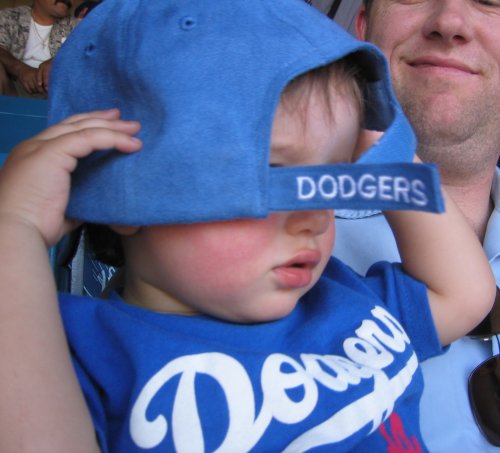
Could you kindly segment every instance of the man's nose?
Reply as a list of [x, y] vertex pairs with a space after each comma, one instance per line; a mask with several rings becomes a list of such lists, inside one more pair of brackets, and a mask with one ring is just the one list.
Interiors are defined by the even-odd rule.
[[302, 234], [304, 233], [314, 235], [319, 235], [325, 233], [333, 220], [333, 212], [325, 210], [309, 210], [307, 211], [298, 211], [290, 212], [286, 221], [286, 227], [288, 232], [293, 235]]
[[471, 21], [474, 14], [469, 4], [469, 0], [432, 0], [429, 5], [430, 10], [423, 31], [427, 39], [440, 40], [449, 44], [459, 44], [467, 42], [472, 38], [473, 30]]

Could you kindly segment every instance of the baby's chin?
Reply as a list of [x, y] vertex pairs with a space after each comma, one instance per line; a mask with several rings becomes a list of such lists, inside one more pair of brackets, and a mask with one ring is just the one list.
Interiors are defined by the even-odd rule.
[[266, 304], [260, 304], [260, 307], [254, 307], [250, 310], [228, 312], [226, 313], [215, 313], [211, 315], [225, 321], [240, 324], [257, 324], [276, 321], [286, 317], [294, 310], [300, 298], [287, 296], [285, 301], [281, 300], [279, 302], [271, 300]]

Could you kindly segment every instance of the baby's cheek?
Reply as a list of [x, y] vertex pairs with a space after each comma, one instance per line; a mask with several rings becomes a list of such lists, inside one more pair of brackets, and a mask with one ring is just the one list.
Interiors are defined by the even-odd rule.
[[266, 260], [272, 253], [276, 233], [274, 228], [269, 228], [269, 222], [262, 223], [254, 220], [231, 222], [235, 227], [237, 222], [237, 228], [218, 229], [217, 235], [208, 235], [203, 238], [199, 237], [195, 249], [204, 250], [203, 256], [193, 257], [197, 263], [198, 271], [203, 277], [217, 285], [223, 282], [224, 286], [233, 285], [238, 286], [243, 281], [247, 280], [253, 276], [257, 275], [270, 265]]

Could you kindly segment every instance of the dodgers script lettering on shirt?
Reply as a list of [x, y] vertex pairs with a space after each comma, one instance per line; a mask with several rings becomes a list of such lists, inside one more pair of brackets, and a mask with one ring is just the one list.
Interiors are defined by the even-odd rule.
[[325, 174], [316, 179], [310, 176], [300, 176], [296, 178], [297, 186], [297, 198], [302, 201], [308, 201], [319, 195], [323, 200], [332, 200], [336, 198], [347, 200], [357, 197], [367, 200], [376, 199], [386, 201], [402, 202], [408, 204], [414, 204], [418, 206], [426, 206], [429, 201], [425, 193], [426, 187], [424, 182], [418, 179], [412, 179], [402, 176], [373, 175], [366, 173], [356, 179], [350, 175], [341, 175], [336, 177], [332, 175]]
[[[371, 433], [391, 414], [396, 400], [408, 387], [417, 368], [417, 359], [414, 351], [395, 376], [390, 377], [382, 370], [395, 361], [393, 353], [403, 353], [409, 345], [409, 339], [398, 321], [382, 307], [375, 307], [371, 312], [373, 319], [364, 320], [353, 336], [343, 341], [343, 349], [346, 356], [301, 354], [300, 362], [283, 354], [270, 354], [263, 363], [260, 378], [263, 400], [259, 413], [256, 415], [255, 397], [250, 378], [243, 365], [232, 357], [218, 352], [189, 355], [174, 359], [157, 372], [144, 386], [133, 407], [130, 418], [130, 434], [137, 446], [146, 449], [158, 446], [165, 438], [167, 431], [171, 429], [176, 451], [205, 452], [203, 428], [199, 417], [195, 384], [197, 376], [204, 375], [214, 379], [224, 392], [229, 420], [227, 432], [216, 452], [248, 451], [257, 444], [273, 420], [288, 425], [301, 423], [310, 416], [318, 403], [318, 383], [333, 392], [344, 392], [351, 386], [360, 385], [363, 380], [372, 379], [373, 389], [363, 397], [350, 402], [328, 418], [293, 441], [284, 451], [304, 451], [311, 448], [341, 441], [367, 426], [371, 426]], [[164, 416], [160, 415], [149, 421], [146, 414], [152, 400], [169, 381], [176, 376], [180, 376], [174, 400], [170, 426]], [[287, 390], [298, 388], [303, 389], [303, 398], [298, 401], [290, 399]], [[288, 365], [287, 373], [282, 371], [284, 363]]]

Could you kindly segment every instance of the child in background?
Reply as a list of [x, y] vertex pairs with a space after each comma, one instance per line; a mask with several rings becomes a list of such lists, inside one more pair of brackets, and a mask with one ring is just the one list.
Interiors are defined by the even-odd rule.
[[[300, 0], [211, 1], [107, 0], [73, 34], [55, 60], [50, 106], [52, 127], [16, 147], [0, 176], [0, 252], [6, 265], [0, 273], [0, 357], [0, 450], [100, 451], [367, 451], [425, 450], [418, 428], [418, 404], [423, 384], [417, 362], [439, 353], [444, 345], [469, 331], [490, 309], [496, 287], [479, 243], [452, 202], [446, 198], [446, 214], [436, 215], [415, 210], [441, 210], [433, 167], [409, 164], [415, 141], [389, 86], [387, 68], [377, 49], [353, 39]], [[124, 285], [106, 300], [64, 295], [57, 296], [46, 251], [80, 221], [106, 225], [119, 236], [124, 259]], [[334, 241], [333, 207], [384, 208], [400, 248], [403, 265], [376, 264], [364, 279], [330, 256]], [[358, 145], [366, 139], [361, 126], [384, 133], [376, 145], [364, 152]]]

